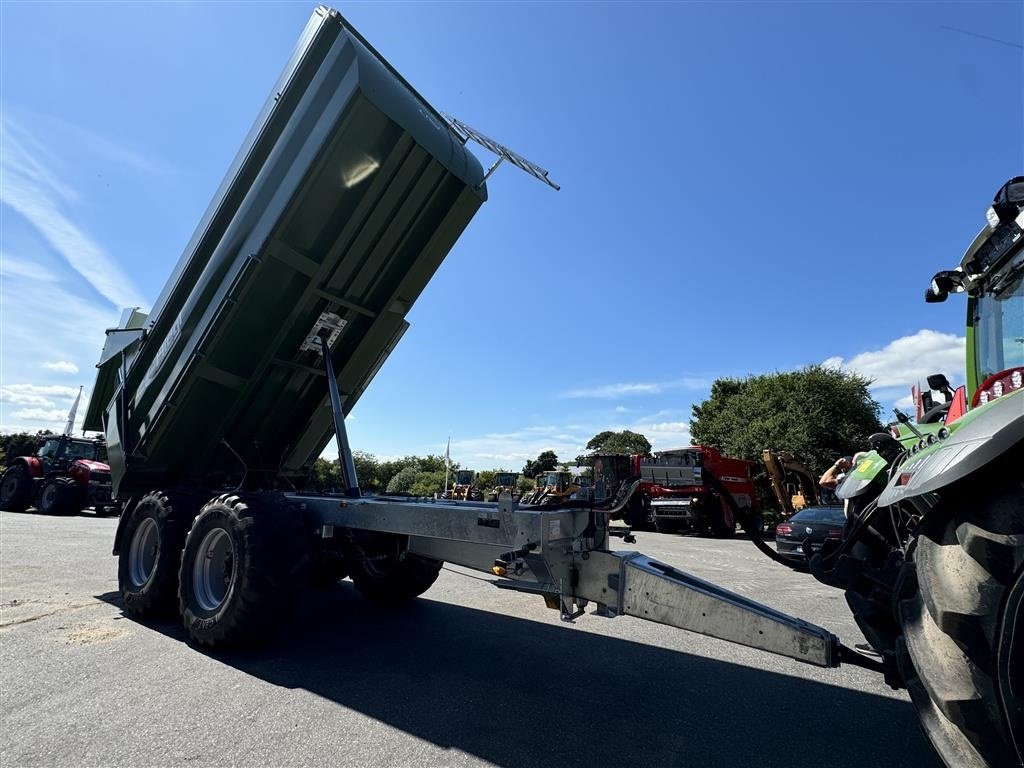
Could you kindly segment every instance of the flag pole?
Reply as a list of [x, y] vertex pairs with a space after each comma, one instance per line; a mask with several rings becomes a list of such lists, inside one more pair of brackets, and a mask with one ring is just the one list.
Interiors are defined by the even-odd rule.
[[444, 489], [445, 495], [447, 495], [449, 482], [450, 458], [450, 434], [446, 445], [445, 458], [445, 482]]

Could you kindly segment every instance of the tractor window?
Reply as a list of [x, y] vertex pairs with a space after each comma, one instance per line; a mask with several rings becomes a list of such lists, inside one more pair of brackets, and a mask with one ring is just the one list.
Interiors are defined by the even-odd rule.
[[59, 445], [59, 440], [55, 439], [45, 440], [38, 452], [39, 458], [51, 458], [57, 455]]
[[68, 446], [65, 455], [67, 459], [72, 461], [78, 459], [87, 459], [92, 460], [95, 455], [95, 445], [90, 443], [71, 442]]
[[992, 292], [986, 292], [977, 302], [975, 329], [978, 356], [977, 363], [980, 382], [992, 375], [1014, 367], [1024, 366], [1024, 250], [1017, 255], [1009, 270], [1008, 278]]

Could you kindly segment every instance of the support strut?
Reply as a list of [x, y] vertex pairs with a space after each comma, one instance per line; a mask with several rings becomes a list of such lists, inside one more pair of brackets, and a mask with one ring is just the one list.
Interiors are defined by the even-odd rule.
[[328, 344], [327, 333], [323, 331], [318, 336], [321, 348], [326, 376], [327, 378], [339, 456], [339, 463], [342, 473], [346, 496], [353, 498], [359, 498], [361, 494], [352, 454], [346, 431], [344, 413], [342, 409], [339, 391]]

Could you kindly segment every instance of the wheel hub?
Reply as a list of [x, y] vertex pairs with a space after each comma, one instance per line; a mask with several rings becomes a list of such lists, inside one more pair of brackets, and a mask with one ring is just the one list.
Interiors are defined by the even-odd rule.
[[129, 579], [133, 587], [141, 588], [149, 581], [153, 574], [159, 553], [160, 541], [159, 530], [155, 520], [150, 517], [145, 517], [142, 521], [133, 535], [129, 550]]
[[234, 580], [234, 566], [235, 554], [233, 541], [229, 533], [220, 527], [207, 533], [199, 545], [192, 571], [192, 585], [197, 603], [204, 611], [216, 611], [228, 595]]

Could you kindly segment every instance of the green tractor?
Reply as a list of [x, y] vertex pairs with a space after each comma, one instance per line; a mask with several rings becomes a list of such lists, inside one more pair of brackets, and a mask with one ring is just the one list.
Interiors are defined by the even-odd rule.
[[967, 384], [954, 392], [943, 375], [929, 376], [929, 386], [943, 393], [945, 401], [937, 405], [927, 395], [920, 400], [918, 424], [899, 411], [889, 433], [876, 433], [836, 492], [848, 505], [848, 522], [842, 538], [811, 559], [811, 570], [821, 582], [841, 588], [890, 685], [907, 688], [926, 734], [947, 766], [1007, 766], [1024, 764], [1024, 393], [1024, 179], [1017, 176], [1000, 189], [987, 215], [988, 223], [971, 244], [957, 269], [938, 272], [924, 296], [929, 303], [945, 301], [952, 292], [967, 295]]

